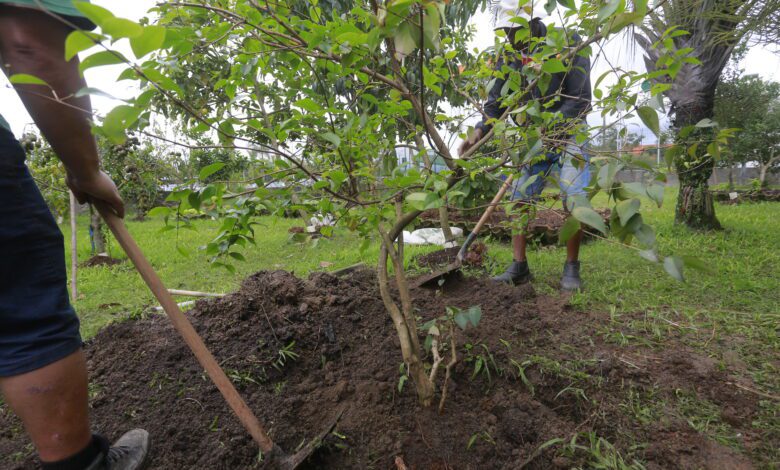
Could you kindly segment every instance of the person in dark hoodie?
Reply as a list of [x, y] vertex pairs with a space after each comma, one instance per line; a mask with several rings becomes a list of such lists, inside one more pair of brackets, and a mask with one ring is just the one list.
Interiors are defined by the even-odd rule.
[[[547, 150], [543, 156], [532, 161], [515, 181], [511, 199], [521, 202], [529, 202], [542, 193], [547, 177], [557, 177], [561, 192], [569, 208], [572, 197], [585, 194], [585, 188], [590, 181], [589, 157], [583, 147], [575, 142], [569, 130], [585, 120], [591, 105], [590, 59], [576, 54], [567, 71], [552, 74], [546, 94], [536, 87], [520, 100], [526, 102], [533, 100], [551, 104], [544, 111], [559, 114], [556, 126], [556, 142], [569, 142]], [[498, 5], [496, 30], [504, 29], [507, 40], [511, 42], [515, 53], [513, 57], [502, 56], [496, 61], [495, 70], [502, 70], [506, 63], [511, 69], [519, 71], [524, 67], [533, 66], [529, 58], [529, 42], [516, 39], [521, 36], [537, 38], [546, 37], [548, 30], [541, 17], [534, 14], [532, 1], [502, 0]], [[474, 131], [461, 145], [460, 154], [465, 153], [491, 130], [490, 120], [500, 118], [508, 108], [502, 102], [507, 93], [504, 89], [507, 78], [499, 76], [495, 80], [483, 109], [485, 115]], [[513, 237], [513, 261], [504, 273], [492, 279], [514, 285], [530, 282], [531, 275], [526, 256], [526, 235], [520, 234]], [[567, 241], [567, 256], [561, 281], [561, 288], [566, 291], [580, 290], [582, 286], [580, 274], [579, 250], [583, 234], [581, 230]], [[530, 34], [517, 34], [522, 27], [513, 19], [518, 17], [529, 18]], [[576, 45], [582, 39], [574, 33], [570, 37], [571, 45]], [[535, 174], [534, 180], [528, 183]]]

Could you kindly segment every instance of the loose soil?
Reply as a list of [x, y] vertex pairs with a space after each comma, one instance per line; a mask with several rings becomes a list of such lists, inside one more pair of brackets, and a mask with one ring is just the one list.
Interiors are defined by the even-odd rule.
[[[437, 269], [455, 261], [461, 247], [456, 246], [417, 256], [414, 261], [417, 266], [433, 269]], [[471, 245], [464, 258], [464, 265], [475, 267], [482, 267], [484, 263], [487, 250], [486, 244], [476, 242]]]
[[109, 256], [96, 255], [81, 264], [82, 267], [110, 266], [118, 265], [123, 263], [124, 261], [120, 259], [113, 258]]
[[[239, 291], [222, 299], [202, 300], [187, 314], [248, 403], [283, 449], [294, 450], [317, 433], [342, 405], [347, 408], [336, 429], [305, 469], [394, 469], [398, 456], [412, 469], [542, 469], [593, 466], [591, 454], [568, 445], [576, 435], [579, 446], [592, 447], [585, 432], [610, 441], [629, 463], [631, 457], [643, 460], [649, 469], [690, 468], [721, 469], [753, 469], [751, 460], [736, 451], [703, 437], [672, 411], [663, 408], [646, 420], [638, 419], [627, 398], [651, 395], [668, 404], [683, 393], [719, 406], [748, 451], [758, 438], [750, 423], [757, 406], [756, 397], [730, 383], [735, 380], [712, 361], [672, 342], [657, 350], [608, 344], [602, 338], [608, 315], [577, 312], [568, 306], [566, 299], [536, 295], [530, 286], [512, 288], [481, 278], [464, 278], [445, 284], [443, 291], [413, 289], [415, 311], [424, 320], [443, 315], [446, 306], [481, 306], [483, 314], [479, 327], [456, 333], [460, 360], [454, 371], [443, 415], [419, 406], [410, 382], [399, 391], [400, 352], [391, 323], [378, 294], [375, 273], [360, 269], [341, 277], [316, 272], [304, 280], [282, 271], [259, 272], [247, 278]], [[153, 469], [231, 469], [262, 468], [257, 462], [258, 451], [164, 315], [108, 325], [86, 345], [91, 381], [91, 406], [94, 427], [113, 439], [134, 426], [148, 429], [154, 438]], [[6, 407], [0, 407], [0, 469], [29, 469], [36, 465], [22, 428]], [[598, 443], [602, 455], [611, 455], [609, 444]]]
[[[530, 238], [543, 245], [553, 245], [558, 243], [558, 234], [568, 216], [562, 211], [555, 209], [544, 209], [536, 211], [534, 218], [528, 224], [527, 233]], [[502, 207], [497, 207], [482, 229], [481, 236], [490, 235], [497, 239], [507, 240], [512, 236], [508, 218]], [[475, 227], [482, 214], [478, 213], [465, 213], [458, 211], [452, 211], [449, 216], [451, 225], [463, 229], [467, 234]], [[426, 211], [420, 215], [421, 227], [439, 227], [439, 216], [438, 211]], [[608, 224], [611, 213], [609, 209], [596, 209]]]

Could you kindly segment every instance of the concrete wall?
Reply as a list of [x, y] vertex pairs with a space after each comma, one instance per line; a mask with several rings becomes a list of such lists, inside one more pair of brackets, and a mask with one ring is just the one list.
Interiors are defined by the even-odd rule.
[[[750, 185], [752, 180], [759, 177], [760, 168], [745, 168], [735, 167], [733, 171], [734, 185]], [[649, 171], [641, 170], [635, 170], [621, 170], [616, 176], [619, 181], [627, 183], [630, 182], [638, 182], [650, 177]], [[728, 183], [729, 179], [729, 168], [716, 168], [712, 176], [709, 181], [710, 185]], [[766, 179], [768, 185], [780, 185], [780, 173], [776, 172], [769, 172]], [[668, 185], [678, 185], [679, 181], [676, 174], [668, 173]]]

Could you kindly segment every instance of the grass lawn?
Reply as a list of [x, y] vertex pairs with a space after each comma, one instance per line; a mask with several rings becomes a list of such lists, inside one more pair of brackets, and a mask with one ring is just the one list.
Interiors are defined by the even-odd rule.
[[[726, 230], [714, 233], [694, 233], [672, 224], [676, 189], [669, 188], [663, 208], [650, 207], [650, 202], [643, 201], [644, 219], [656, 228], [661, 254], [695, 255], [711, 267], [711, 272], [687, 271], [685, 284], [669, 278], [661, 266], [642, 260], [634, 251], [603, 240], [585, 244], [581, 254], [585, 291], [570, 298], [577, 310], [608, 312], [612, 323], [602, 334], [617, 344], [640, 343], [658, 347], [671, 335], [726, 366], [738, 362], [741, 370], [755, 382], [763, 410], [753, 424], [766, 433], [765, 444], [780, 438], [780, 349], [780, 203], [761, 203], [732, 206], [717, 205], [717, 213]], [[208, 266], [206, 255], [196, 250], [188, 258], [177, 252], [177, 244], [191, 249], [207, 243], [218, 224], [207, 220], [195, 221], [196, 230], [161, 233], [162, 221], [128, 222], [128, 227], [168, 287], [213, 292], [234, 291], [245, 276], [259, 270], [282, 269], [304, 276], [313, 271], [338, 269], [360, 262], [371, 264], [376, 261], [377, 245], [373, 244], [363, 253], [358, 252], [360, 241], [346, 231], [337, 231], [332, 239], [320, 239], [316, 245], [292, 243], [287, 230], [300, 221], [266, 216], [259, 221], [257, 246], [243, 251], [248, 261], [236, 263], [237, 274]], [[79, 299], [76, 303], [85, 337], [91, 337], [105, 324], [139, 313], [156, 303], [129, 262], [118, 266], [82, 268], [79, 273]], [[683, 396], [675, 406], [693, 427], [721, 442], [740, 448], [720, 419], [719, 412], [706, 402], [692, 402]], [[537, 291], [555, 295], [565, 255], [562, 248], [533, 248], [528, 255]], [[509, 245], [488, 240], [491, 257], [488, 267], [494, 272], [500, 272], [512, 257]], [[79, 258], [82, 262], [90, 257], [86, 218], [80, 220]], [[407, 247], [407, 259], [434, 247]], [[113, 257], [124, 257], [115, 243], [111, 247]], [[770, 458], [780, 462], [777, 449]], [[68, 226], [62, 226], [68, 241]]]

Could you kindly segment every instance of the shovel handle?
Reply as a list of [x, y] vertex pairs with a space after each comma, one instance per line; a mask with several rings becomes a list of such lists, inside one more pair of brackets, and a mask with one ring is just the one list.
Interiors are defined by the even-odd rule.
[[489, 219], [498, 204], [504, 196], [513, 181], [514, 175], [510, 175], [503, 183], [499, 190], [483, 214], [474, 228], [469, 234], [463, 244], [458, 254], [458, 259], [462, 260], [471, 245], [484, 225]]
[[258, 419], [244, 401], [202, 340], [186, 316], [182, 313], [177, 304], [135, 242], [122, 221], [106, 204], [97, 200], [93, 203], [107, 224], [119, 243], [165, 311], [174, 326], [215, 385], [219, 390], [234, 413], [265, 454], [273, 450], [274, 444], [262, 427]]

